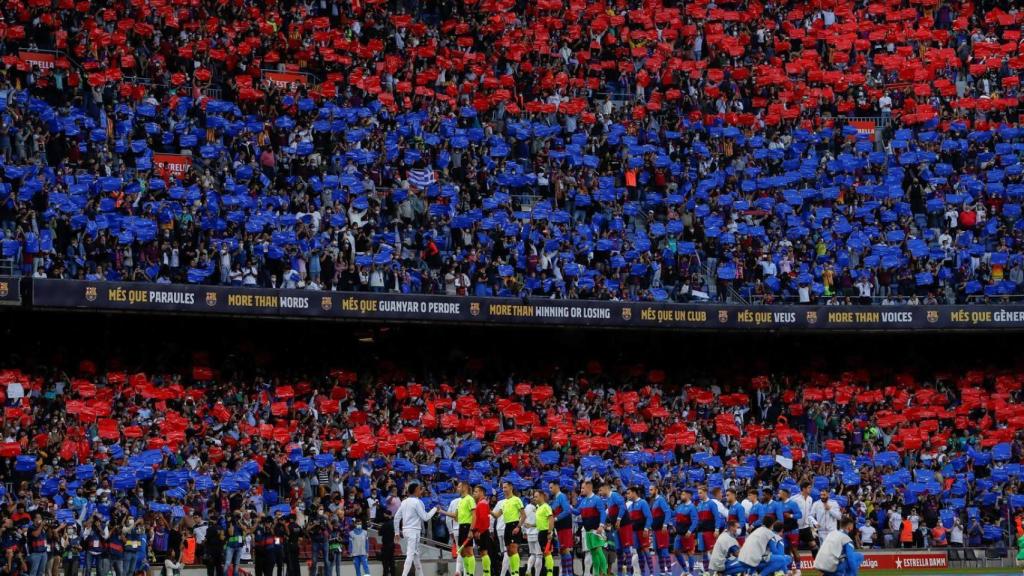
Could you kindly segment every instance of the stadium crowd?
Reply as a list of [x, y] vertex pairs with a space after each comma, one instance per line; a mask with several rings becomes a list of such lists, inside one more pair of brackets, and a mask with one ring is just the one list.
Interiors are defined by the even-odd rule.
[[22, 273], [42, 277], [202, 283], [313, 289], [678, 301], [739, 297], [764, 301], [960, 302], [1020, 294], [1024, 281], [1020, 99], [1022, 14], [1014, 2], [939, 0], [760, 2], [441, 0], [283, 1], [268, 7], [251, 3], [29, 0], [0, 5], [2, 199], [0, 253]]
[[[764, 374], [738, 367], [725, 378], [682, 369], [668, 371], [607, 360], [519, 374], [492, 374], [482, 359], [468, 360], [461, 375], [444, 376], [437, 370], [408, 371], [389, 360], [364, 361], [364, 368], [294, 372], [273, 369], [261, 354], [243, 350], [222, 358], [192, 351], [190, 361], [162, 366], [164, 360], [129, 369], [119, 355], [83, 360], [49, 351], [0, 371], [5, 408], [0, 473], [3, 483], [0, 569], [4, 574], [128, 576], [160, 560], [170, 576], [186, 562], [206, 564], [210, 574], [233, 574], [245, 552], [259, 574], [299, 574], [301, 560], [333, 576], [352, 555], [357, 563], [376, 550], [393, 570], [394, 536], [422, 529], [399, 510], [401, 498], [411, 493], [422, 511], [448, 510], [458, 523], [432, 518], [424, 535], [461, 550], [461, 573], [472, 573], [472, 549], [458, 526], [471, 516], [458, 505], [466, 497], [487, 503], [479, 530], [495, 540], [478, 542], [485, 575], [575, 573], [574, 556], [606, 541], [610, 572], [588, 561], [585, 574], [659, 576], [677, 569], [693, 575], [715, 560], [714, 545], [728, 533], [740, 546], [763, 524], [783, 557], [823, 547], [830, 533], [848, 534], [859, 549], [1006, 545], [1019, 528], [1014, 517], [1024, 506], [1020, 490], [1024, 413], [1020, 373], [978, 367], [956, 372], [920, 367], [900, 371], [869, 363], [849, 369], [812, 367]], [[514, 548], [494, 551], [518, 517], [530, 553], [523, 564]], [[538, 508], [551, 511], [550, 547], [537, 539]], [[517, 493], [531, 509], [502, 508]], [[366, 535], [372, 522], [381, 530], [372, 542]]]

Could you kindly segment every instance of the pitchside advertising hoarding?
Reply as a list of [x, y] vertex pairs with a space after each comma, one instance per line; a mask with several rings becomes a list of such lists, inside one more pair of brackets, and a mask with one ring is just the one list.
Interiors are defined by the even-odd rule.
[[[948, 558], [946, 552], [911, 552], [866, 552], [864, 560], [861, 566], [861, 572], [869, 572], [875, 570], [901, 571], [930, 570], [944, 569], [948, 567]], [[800, 560], [800, 570], [813, 570], [813, 557], [808, 554], [802, 554]]]
[[236, 287], [111, 283], [37, 279], [32, 281], [32, 301], [34, 307], [134, 311], [151, 311], [285, 317], [313, 317], [371, 321], [440, 322], [656, 329], [822, 331], [874, 331], [1024, 329], [1024, 306], [793, 306], [738, 306], [732, 305], [511, 299], [260, 289]]
[[0, 277], [0, 306], [7, 305], [17, 305], [21, 303], [20, 279], [12, 277]]

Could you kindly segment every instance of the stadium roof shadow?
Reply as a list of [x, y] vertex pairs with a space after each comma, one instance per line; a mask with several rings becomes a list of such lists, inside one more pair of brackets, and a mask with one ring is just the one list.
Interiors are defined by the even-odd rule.
[[366, 370], [388, 364], [417, 375], [430, 374], [438, 378], [479, 378], [500, 382], [529, 374], [553, 377], [641, 377], [650, 370], [665, 370], [667, 385], [685, 385], [709, 376], [739, 385], [749, 375], [818, 370], [829, 373], [866, 367], [883, 372], [923, 369], [952, 371], [988, 366], [998, 369], [1024, 368], [1017, 336], [997, 333], [860, 334], [734, 333], [631, 331], [406, 324], [366, 324], [164, 315], [134, 315], [6, 310], [0, 316], [0, 358], [9, 366], [14, 358], [40, 366], [73, 369], [82, 358], [117, 364], [107, 369], [187, 371], [196, 352], [218, 360], [231, 359], [241, 375], [262, 369], [317, 374], [335, 368]]

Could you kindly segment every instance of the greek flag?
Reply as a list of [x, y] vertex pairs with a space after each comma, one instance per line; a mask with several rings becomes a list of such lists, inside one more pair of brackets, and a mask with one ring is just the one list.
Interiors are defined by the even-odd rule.
[[791, 451], [787, 446], [783, 446], [780, 454], [776, 455], [775, 460], [777, 464], [788, 470], [792, 470], [793, 466], [793, 455]]
[[412, 169], [409, 173], [409, 183], [414, 186], [420, 189], [424, 189], [435, 183], [435, 179], [433, 171], [429, 168], [422, 168], [420, 169]]

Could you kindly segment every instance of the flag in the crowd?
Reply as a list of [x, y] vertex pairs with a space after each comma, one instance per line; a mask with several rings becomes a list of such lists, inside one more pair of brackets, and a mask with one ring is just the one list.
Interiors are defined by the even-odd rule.
[[409, 173], [409, 183], [419, 189], [424, 189], [436, 182], [433, 171], [429, 168], [420, 168], [418, 169], [411, 169]]
[[776, 456], [776, 461], [779, 465], [788, 470], [792, 470], [793, 466], [793, 456], [791, 450], [787, 446], [783, 446], [780, 454]]

